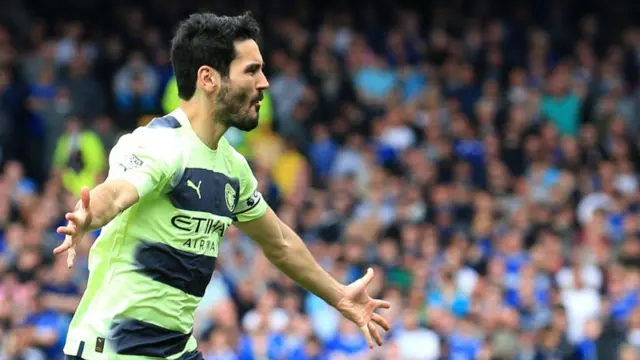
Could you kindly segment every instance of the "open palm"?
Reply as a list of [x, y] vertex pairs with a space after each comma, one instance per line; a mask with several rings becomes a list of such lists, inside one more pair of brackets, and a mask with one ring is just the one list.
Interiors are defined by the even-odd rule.
[[374, 340], [378, 345], [382, 345], [382, 338], [375, 324], [381, 327], [387, 332], [390, 328], [388, 322], [380, 315], [375, 312], [378, 309], [390, 309], [390, 303], [384, 300], [372, 299], [367, 292], [367, 288], [374, 276], [374, 272], [370, 267], [364, 276], [350, 284], [346, 287], [344, 297], [337, 303], [336, 308], [343, 316], [356, 324], [360, 329], [364, 335], [370, 348], [374, 347]]

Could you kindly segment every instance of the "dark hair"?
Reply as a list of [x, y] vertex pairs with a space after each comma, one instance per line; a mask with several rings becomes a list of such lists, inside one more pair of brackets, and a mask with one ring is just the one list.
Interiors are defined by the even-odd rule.
[[195, 13], [179, 24], [172, 42], [170, 57], [176, 79], [179, 98], [187, 100], [192, 97], [196, 89], [197, 71], [200, 66], [207, 65], [215, 69], [223, 76], [228, 76], [230, 64], [236, 56], [234, 41], [251, 39], [257, 41], [260, 34], [260, 29], [258, 23], [249, 11], [237, 16], [220, 16], [210, 13]]

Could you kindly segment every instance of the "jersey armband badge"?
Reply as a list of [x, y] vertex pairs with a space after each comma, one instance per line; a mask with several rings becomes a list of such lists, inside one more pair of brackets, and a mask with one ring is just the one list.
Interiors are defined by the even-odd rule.
[[259, 192], [255, 191], [251, 197], [246, 201], [246, 206], [247, 208], [251, 208], [257, 204], [260, 200], [260, 196], [261, 197]]
[[262, 196], [259, 191], [255, 191], [252, 196], [245, 200], [239, 203], [235, 210], [234, 214], [238, 215], [239, 214], [244, 213], [252, 209], [257, 206], [260, 202], [262, 198]]

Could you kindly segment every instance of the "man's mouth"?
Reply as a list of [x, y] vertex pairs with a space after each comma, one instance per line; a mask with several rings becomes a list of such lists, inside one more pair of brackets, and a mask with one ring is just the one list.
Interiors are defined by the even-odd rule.
[[260, 105], [261, 101], [257, 101], [257, 102], [252, 103], [252, 106], [256, 112], [256, 113], [260, 111]]
[[253, 100], [252, 104], [255, 105], [259, 106], [260, 104], [263, 99], [263, 95], [262, 94], [258, 96]]

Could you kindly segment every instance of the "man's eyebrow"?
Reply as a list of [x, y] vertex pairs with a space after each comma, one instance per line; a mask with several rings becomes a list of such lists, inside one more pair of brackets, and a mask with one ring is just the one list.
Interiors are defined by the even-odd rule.
[[256, 70], [264, 67], [264, 63], [262, 62], [255, 62], [246, 66], [246, 69], [249, 70]]

